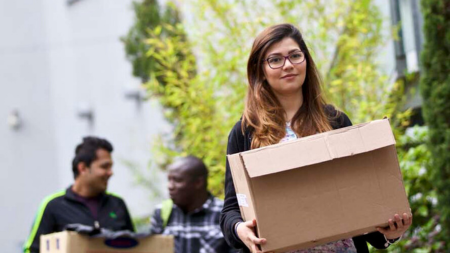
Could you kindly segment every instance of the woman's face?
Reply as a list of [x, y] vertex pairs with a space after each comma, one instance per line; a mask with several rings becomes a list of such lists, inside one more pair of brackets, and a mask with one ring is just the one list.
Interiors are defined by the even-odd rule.
[[[306, 60], [298, 64], [293, 64], [287, 59], [286, 59], [283, 67], [275, 69], [271, 68], [267, 60], [264, 63], [264, 74], [267, 81], [275, 94], [279, 96], [287, 96], [297, 94], [301, 95], [302, 89], [301, 89], [306, 77], [306, 68], [307, 64]], [[293, 62], [300, 57], [302, 53], [298, 44], [291, 38], [286, 38], [281, 41], [271, 46], [264, 57], [264, 59], [270, 59], [272, 67], [276, 65], [279, 60], [284, 61], [284, 57], [290, 55], [290, 58]], [[273, 60], [272, 59], [277, 56], [279, 56]]]

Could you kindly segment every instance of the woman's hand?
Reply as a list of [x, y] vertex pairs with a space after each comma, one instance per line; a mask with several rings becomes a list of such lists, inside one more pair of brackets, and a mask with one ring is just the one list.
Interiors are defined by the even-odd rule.
[[394, 219], [389, 219], [388, 223], [390, 227], [386, 228], [382, 228], [378, 227], [377, 229], [380, 233], [384, 234], [387, 239], [396, 239], [402, 236], [407, 229], [411, 226], [412, 222], [412, 214], [410, 215], [406, 214], [408, 213], [403, 213], [403, 214], [402, 218], [400, 215], [396, 214], [394, 215]]
[[262, 253], [258, 246], [260, 244], [264, 244], [266, 241], [266, 239], [256, 237], [255, 232], [254, 234], [254, 229], [256, 226], [256, 220], [254, 219], [249, 221], [243, 222], [238, 224], [236, 229], [238, 237], [240, 238], [252, 253]]

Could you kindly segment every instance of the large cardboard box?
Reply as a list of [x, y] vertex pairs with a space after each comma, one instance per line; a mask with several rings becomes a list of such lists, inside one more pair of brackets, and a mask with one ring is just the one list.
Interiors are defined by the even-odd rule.
[[173, 236], [154, 235], [140, 239], [122, 238], [111, 240], [103, 238], [93, 238], [70, 231], [64, 231], [40, 236], [40, 252], [43, 253], [119, 253], [174, 253], [174, 241]]
[[387, 226], [387, 221], [396, 213], [411, 213], [403, 183], [395, 146], [395, 140], [388, 120], [384, 119], [327, 132], [283, 143], [252, 150], [228, 156], [240, 208], [244, 220], [257, 219], [257, 234], [268, 241], [261, 249], [265, 251], [283, 252], [288, 250], [303, 249], [375, 231], [377, 226]]

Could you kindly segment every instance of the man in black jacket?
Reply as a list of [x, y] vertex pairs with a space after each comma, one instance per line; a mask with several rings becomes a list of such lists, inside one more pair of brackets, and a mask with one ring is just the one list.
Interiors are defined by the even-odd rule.
[[75, 157], [72, 163], [72, 168], [75, 180], [73, 185], [69, 186], [66, 190], [52, 194], [44, 199], [38, 211], [34, 221], [30, 235], [24, 246], [24, 253], [39, 253], [39, 239], [41, 235], [62, 231], [67, 224], [81, 224], [94, 227], [98, 229], [103, 228], [115, 231], [122, 230], [126, 230], [135, 231], [125, 203], [121, 198], [110, 193], [106, 192], [108, 181], [113, 174], [112, 170], [113, 162], [111, 158], [112, 146], [107, 140], [94, 137], [85, 137], [82, 143], [77, 146], [75, 150]]

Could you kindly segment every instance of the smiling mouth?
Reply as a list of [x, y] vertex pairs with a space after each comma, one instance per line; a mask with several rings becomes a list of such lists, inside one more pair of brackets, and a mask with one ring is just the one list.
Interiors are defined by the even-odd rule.
[[298, 76], [295, 74], [288, 74], [290, 75], [286, 75], [280, 78], [283, 79], [293, 77]]

